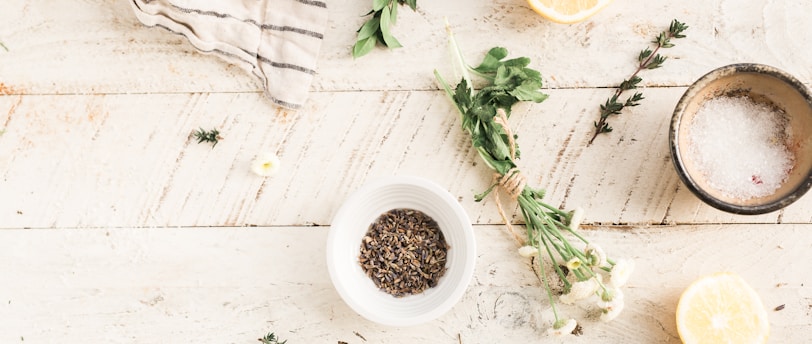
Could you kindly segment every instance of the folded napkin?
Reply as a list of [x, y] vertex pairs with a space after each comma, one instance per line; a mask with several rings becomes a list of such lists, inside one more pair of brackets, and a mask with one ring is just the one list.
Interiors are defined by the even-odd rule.
[[161, 27], [174, 33], [184, 35], [199, 50], [217, 55], [251, 72], [261, 80], [266, 94], [274, 103], [287, 108], [295, 109], [301, 107], [306, 100], [311, 83], [316, 71], [317, 60], [327, 22], [327, 2], [314, 0], [222, 0], [212, 1], [190, 0], [130, 0], [138, 21], [150, 27]]

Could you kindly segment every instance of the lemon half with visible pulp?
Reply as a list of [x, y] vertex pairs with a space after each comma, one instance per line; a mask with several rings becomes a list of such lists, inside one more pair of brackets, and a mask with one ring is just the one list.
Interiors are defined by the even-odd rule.
[[530, 7], [536, 12], [546, 18], [554, 22], [567, 24], [582, 21], [588, 18], [598, 12], [612, 2], [612, 0], [528, 0]]
[[769, 333], [769, 323], [767, 313], [757, 293], [747, 283], [744, 279], [733, 273], [725, 272], [701, 278], [692, 284], [683, 292], [678, 304], [676, 314], [677, 330], [684, 344], [702, 344], [706, 343], [721, 344], [728, 343], [747, 344], [766, 343]]

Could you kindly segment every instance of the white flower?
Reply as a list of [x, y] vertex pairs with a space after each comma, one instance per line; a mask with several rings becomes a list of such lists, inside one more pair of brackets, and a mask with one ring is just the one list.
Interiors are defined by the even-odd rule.
[[588, 260], [588, 265], [595, 267], [601, 267], [607, 260], [606, 255], [602, 248], [595, 244], [590, 243], [585, 247], [584, 252], [585, 255]]
[[611, 289], [608, 289], [603, 293], [600, 301], [598, 301], [598, 305], [601, 309], [602, 313], [600, 317], [602, 321], [610, 321], [617, 317], [622, 311], [624, 307], [624, 295], [620, 289], [615, 288]]
[[572, 304], [579, 300], [585, 299], [596, 294], [596, 293], [600, 287], [601, 275], [596, 275], [593, 277], [584, 281], [580, 281], [572, 284], [568, 293], [561, 295], [560, 300], [566, 304]]
[[522, 246], [522, 247], [518, 249], [519, 254], [524, 257], [530, 258], [531, 257], [538, 256], [539, 252], [539, 251], [536, 247], [527, 245], [528, 246]]
[[620, 314], [624, 307], [624, 294], [619, 288], [606, 288], [602, 294], [598, 304], [601, 310], [601, 320], [606, 321], [610, 321], [617, 317]]
[[260, 176], [266, 177], [271, 176], [277, 172], [280, 165], [280, 161], [278, 157], [274, 154], [269, 153], [267, 154], [263, 154], [256, 157], [251, 166], [251, 170], [256, 174]]
[[578, 230], [580, 226], [580, 225], [583, 221], [585, 216], [583, 208], [579, 207], [576, 208], [576, 209], [572, 211], [570, 218], [569, 224], [568, 224], [570, 229], [574, 231]]
[[613, 286], [618, 288], [624, 286], [627, 282], [634, 269], [635, 265], [633, 260], [625, 259], [619, 259], [616, 263], [612, 268], [610, 275], [610, 282]]
[[606, 308], [610, 307], [615, 303], [624, 301], [624, 295], [620, 288], [612, 288], [606, 287], [603, 291], [600, 296], [602, 296], [598, 302], [598, 306], [602, 308]]
[[581, 261], [579, 258], [575, 257], [574, 257], [567, 261], [566, 266], [569, 270], [576, 270], [581, 267], [582, 262]]
[[571, 334], [575, 329], [577, 327], [577, 323], [575, 319], [569, 318], [571, 319], [563, 319], [558, 321], [553, 324], [553, 327], [547, 330], [548, 334], [555, 336], [560, 337]]
[[607, 322], [612, 320], [616, 318], [622, 311], [624, 307], [624, 303], [621, 299], [619, 302], [613, 303], [610, 307], [604, 308], [600, 311], [602, 311], [600, 318], [603, 321]]

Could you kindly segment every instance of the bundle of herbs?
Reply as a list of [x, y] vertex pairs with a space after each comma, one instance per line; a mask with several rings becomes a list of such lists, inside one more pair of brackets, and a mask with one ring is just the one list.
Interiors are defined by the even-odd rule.
[[[516, 138], [507, 124], [512, 106], [521, 101], [543, 102], [548, 96], [541, 91], [542, 84], [541, 73], [528, 67], [531, 61], [525, 57], [506, 59], [509, 51], [500, 47], [490, 49], [481, 64], [474, 68], [466, 64], [451, 31], [447, 27], [455, 68], [463, 74], [461, 81], [454, 88], [435, 70], [435, 77], [459, 111], [462, 127], [470, 136], [474, 147], [482, 159], [494, 172], [493, 184], [484, 192], [475, 196], [478, 202], [492, 192], [505, 191], [518, 202], [526, 226], [526, 234], [524, 238], [514, 232], [500, 205], [498, 193], [495, 198], [497, 206], [508, 228], [520, 245], [519, 254], [533, 259], [533, 266], [547, 293], [555, 320], [548, 332], [555, 335], [578, 334], [582, 328], [574, 319], [561, 316], [558, 311], [548, 270], [555, 271], [564, 287], [564, 294], [557, 299], [563, 303], [596, 302], [601, 311], [601, 319], [608, 321], [616, 317], [623, 309], [623, 294], [620, 289], [626, 282], [633, 268], [633, 261], [624, 259], [616, 260], [609, 259], [600, 247], [588, 241], [578, 230], [584, 215], [583, 209], [565, 211], [543, 202], [544, 190], [527, 186], [525, 177], [517, 167], [516, 160], [520, 156]], [[470, 73], [486, 80], [486, 85], [478, 91], [473, 90]]]

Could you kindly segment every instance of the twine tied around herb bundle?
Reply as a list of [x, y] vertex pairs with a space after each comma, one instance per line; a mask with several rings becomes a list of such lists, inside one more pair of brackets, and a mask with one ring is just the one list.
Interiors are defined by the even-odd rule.
[[[499, 196], [499, 188], [503, 189], [514, 201], [521, 195], [527, 183], [526, 177], [517, 167], [513, 167], [504, 174], [496, 173], [493, 174], [493, 184], [499, 186], [493, 190], [496, 206], [499, 214], [505, 223], [509, 231], [520, 247], [524, 245], [524, 240], [515, 232], [511, 223], [504, 212]], [[501, 126], [508, 138], [509, 152], [511, 160], [515, 160], [515, 145], [514, 136], [508, 124], [506, 112], [501, 107], [496, 110], [497, 115], [493, 119], [495, 123]]]

